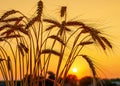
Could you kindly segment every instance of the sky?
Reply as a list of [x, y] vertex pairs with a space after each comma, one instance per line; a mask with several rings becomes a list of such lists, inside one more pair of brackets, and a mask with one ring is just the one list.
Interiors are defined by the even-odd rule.
[[[103, 78], [120, 78], [120, 38], [120, 0], [43, 0], [44, 4], [44, 16], [46, 17], [55, 18], [56, 15], [59, 14], [59, 10], [62, 5], [67, 6], [68, 18], [69, 19], [73, 19], [77, 20], [77, 19], [87, 23], [88, 24], [95, 26], [105, 32], [110, 37], [108, 37], [111, 42], [113, 45], [113, 49], [107, 51], [107, 54], [100, 50], [100, 51], [94, 47], [93, 48], [89, 47], [89, 51], [84, 51], [88, 54], [93, 57], [95, 57], [96, 65], [98, 66], [99, 70], [98, 74]], [[0, 15], [4, 12], [11, 9], [15, 9], [23, 12], [25, 15], [32, 16], [32, 15], [36, 9], [36, 7], [38, 0], [1, 0], [0, 3]], [[88, 66], [83, 59], [76, 59], [76, 60], [72, 67], [71, 68], [69, 73], [75, 74], [79, 77], [82, 77], [86, 75], [87, 75], [91, 74], [88, 72], [89, 70]], [[73, 68], [77, 68], [78, 70], [78, 72], [77, 73], [73, 73], [72, 70]]]

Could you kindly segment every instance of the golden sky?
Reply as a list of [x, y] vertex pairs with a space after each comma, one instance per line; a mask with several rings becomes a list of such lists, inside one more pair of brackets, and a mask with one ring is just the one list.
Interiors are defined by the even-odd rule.
[[[94, 48], [88, 47], [89, 50], [88, 51], [84, 51], [90, 56], [95, 57], [95, 59], [93, 59], [97, 62], [96, 64], [100, 69], [98, 73], [99, 73], [101, 77], [106, 78], [115, 78], [120, 77], [120, 37], [120, 0], [43, 0], [44, 4], [44, 15], [45, 17], [56, 18], [54, 17], [58, 14], [59, 16], [59, 12], [60, 6], [65, 5], [68, 7], [68, 18], [71, 19], [78, 19], [89, 24], [93, 26], [95, 25], [95, 26], [103, 31], [108, 34], [109, 38], [113, 45], [113, 50], [109, 50], [109, 52], [107, 52], [107, 55], [103, 53], [103, 51], [97, 49], [99, 48], [93, 47]], [[0, 15], [7, 10], [14, 9], [16, 9], [23, 12], [25, 14], [29, 16], [33, 15], [32, 14], [36, 9], [36, 7], [38, 0], [1, 0], [0, 3]], [[88, 73], [89, 67], [88, 69], [87, 65], [83, 59], [77, 59], [75, 63], [73, 64], [72, 68], [76, 67], [78, 69], [78, 73], [74, 73], [76, 74], [80, 77], [81, 76], [89, 75], [89, 71]]]

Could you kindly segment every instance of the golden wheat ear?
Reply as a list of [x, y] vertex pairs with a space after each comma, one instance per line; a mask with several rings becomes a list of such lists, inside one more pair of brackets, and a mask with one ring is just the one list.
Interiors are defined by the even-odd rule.
[[46, 50], [42, 50], [41, 54], [47, 54], [51, 53], [58, 56], [60, 56], [62, 55], [58, 52], [54, 50], [48, 49], [44, 49]]
[[66, 24], [66, 26], [79, 26], [84, 27], [86, 25], [82, 22], [76, 21], [67, 21]]
[[43, 12], [43, 2], [41, 0], [39, 1], [37, 7], [38, 5], [37, 10], [37, 15], [38, 13], [37, 17], [38, 15], [41, 21], [41, 17]]
[[89, 65], [90, 68], [94, 77], [96, 77], [97, 74], [92, 60], [88, 57], [90, 56], [84, 55], [79, 55], [81, 56], [86, 60]]
[[23, 19], [25, 17], [22, 16], [20, 17], [10, 18], [4, 19], [6, 20], [1, 20], [0, 22], [10, 22], [19, 21]]
[[79, 46], [80, 44], [81, 46], [93, 44], [95, 42], [89, 41], [83, 41], [85, 42], [81, 42], [77, 45]]
[[66, 6], [62, 6], [60, 12], [60, 16], [63, 17], [65, 16], [67, 8]]
[[106, 47], [105, 42], [111, 49], [112, 47], [112, 46], [108, 40], [104, 37], [101, 37], [101, 35], [102, 33], [98, 30], [94, 28], [87, 26], [83, 26], [85, 27], [81, 27], [83, 28], [82, 33], [89, 33], [92, 38], [94, 41], [94, 42], [98, 41], [97, 42], [100, 46], [100, 48], [101, 46], [103, 50], [106, 50]]
[[64, 41], [59, 37], [55, 35], [52, 35], [47, 38], [50, 38], [55, 39], [56, 40], [62, 44], [65, 45]]
[[18, 12], [20, 12], [15, 10], [11, 10], [6, 12], [1, 16], [0, 21], [3, 20], [9, 16]]

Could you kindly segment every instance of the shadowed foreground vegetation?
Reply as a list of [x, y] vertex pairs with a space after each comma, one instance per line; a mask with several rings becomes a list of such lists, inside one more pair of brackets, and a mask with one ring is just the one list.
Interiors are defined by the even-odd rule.
[[[57, 63], [57, 67], [55, 71], [55, 75], [54, 79], [48, 79], [53, 82], [54, 86], [63, 86], [67, 77], [68, 72], [71, 66], [74, 62], [76, 58], [81, 58], [85, 59], [89, 66], [93, 76], [93, 85], [96, 86], [96, 80], [97, 76], [96, 69], [92, 60], [86, 53], [81, 53], [81, 52], [85, 46], [91, 46], [95, 44], [99, 45], [104, 51], [108, 48], [112, 48], [111, 44], [103, 34], [103, 33], [98, 30], [95, 28], [88, 25], [83, 22], [74, 20], [71, 20], [67, 19], [67, 8], [66, 6], [62, 6], [58, 15], [59, 20], [49, 19], [51, 18], [45, 18], [43, 15], [44, 10], [43, 12], [44, 5], [42, 1], [40, 0], [37, 5], [37, 9], [32, 17], [28, 17], [21, 12], [17, 10], [11, 10], [7, 11], [1, 15], [0, 20], [0, 69], [3, 77], [5, 81], [6, 86], [17, 86], [17, 81], [18, 79], [23, 82], [20, 82], [20, 86], [38, 86], [40, 81], [41, 81], [41, 85], [39, 86], [50, 86], [45, 84], [45, 83], [48, 78], [47, 76], [50, 65], [52, 61], [51, 58], [58, 58]], [[64, 57], [66, 59], [64, 66], [63, 63], [62, 65]], [[42, 78], [37, 78], [40, 77]]]
[[[66, 78], [63, 86], [93, 86], [93, 78], [89, 76], [86, 76], [80, 79], [76, 78], [78, 77], [74, 75], [71, 75], [71, 74], [66, 77]], [[119, 78], [113, 79], [103, 79], [97, 78], [96, 85], [99, 86], [120, 86], [120, 79]], [[50, 72], [48, 77], [49, 78], [45, 80], [45, 82], [46, 86], [53, 86], [54, 82], [53, 84], [53, 80], [55, 79], [55, 76], [53, 72]], [[0, 81], [0, 86], [5, 86], [5, 82], [4, 81]], [[21, 83], [18, 79], [17, 84], [17, 86], [20, 86], [20, 82]], [[43, 83], [39, 82], [39, 86], [41, 86], [41, 84]], [[29, 78], [28, 81], [28, 85], [30, 85], [29, 82]], [[62, 78], [61, 79], [62, 81]]]

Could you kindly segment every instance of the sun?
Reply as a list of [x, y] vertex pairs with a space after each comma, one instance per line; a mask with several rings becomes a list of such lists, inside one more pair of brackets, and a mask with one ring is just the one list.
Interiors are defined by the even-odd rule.
[[74, 73], [78, 72], [78, 69], [77, 68], [73, 68], [72, 70]]

